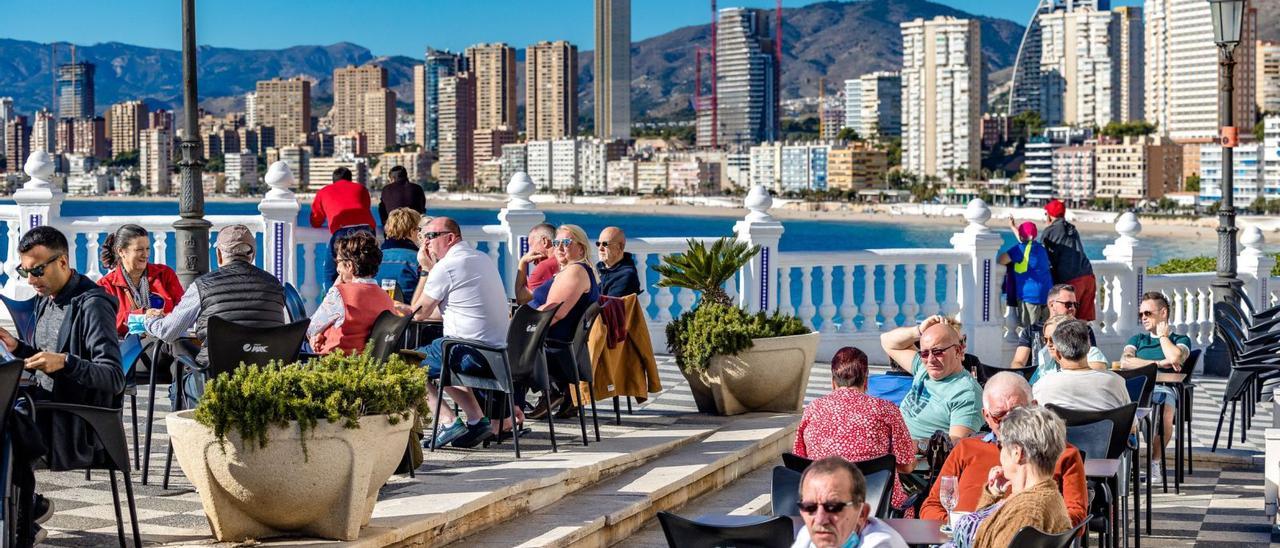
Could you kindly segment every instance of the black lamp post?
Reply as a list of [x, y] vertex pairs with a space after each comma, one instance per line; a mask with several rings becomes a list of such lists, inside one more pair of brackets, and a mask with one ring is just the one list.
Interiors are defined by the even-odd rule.
[[211, 223], [204, 218], [204, 201], [201, 175], [203, 163], [199, 133], [195, 28], [195, 0], [183, 0], [182, 8], [184, 114], [184, 135], [180, 146], [182, 157], [178, 164], [180, 168], [180, 219], [174, 223], [177, 245], [176, 254], [178, 262], [176, 272], [184, 286], [188, 286], [195, 278], [209, 271], [209, 230]]
[[[1245, 0], [1208, 0], [1214, 35], [1214, 41], [1219, 49], [1220, 78], [1219, 109], [1221, 156], [1221, 199], [1219, 211], [1217, 277], [1211, 284], [1215, 297], [1215, 302], [1237, 302], [1236, 293], [1243, 284], [1237, 277], [1236, 228], [1235, 224], [1233, 147], [1237, 144], [1237, 130], [1234, 126], [1233, 83], [1235, 61], [1233, 52], [1241, 39]], [[1216, 338], [1206, 353], [1205, 372], [1224, 375], [1229, 372], [1223, 340]]]

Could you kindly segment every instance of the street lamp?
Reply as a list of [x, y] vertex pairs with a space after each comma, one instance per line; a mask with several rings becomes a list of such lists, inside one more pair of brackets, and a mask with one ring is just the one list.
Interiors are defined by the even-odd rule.
[[204, 218], [204, 200], [201, 175], [203, 163], [201, 157], [201, 144], [199, 139], [195, 26], [195, 0], [183, 0], [182, 7], [184, 113], [184, 135], [180, 146], [182, 157], [179, 163], [181, 184], [179, 197], [180, 219], [174, 223], [177, 245], [176, 255], [178, 262], [176, 272], [184, 286], [189, 286], [193, 279], [209, 271], [209, 230], [211, 223]]
[[[1234, 51], [1241, 38], [1245, 0], [1208, 0], [1214, 35], [1214, 42], [1219, 47], [1220, 75], [1219, 108], [1221, 156], [1221, 199], [1219, 211], [1217, 277], [1211, 284], [1217, 302], [1237, 302], [1236, 295], [1243, 283], [1237, 278], [1236, 237], [1234, 195], [1234, 173], [1233, 148], [1237, 143], [1238, 130], [1234, 127], [1233, 80], [1235, 62]], [[1225, 375], [1230, 369], [1219, 367], [1210, 368], [1209, 364], [1227, 364], [1224, 342], [1217, 338], [1206, 352], [1206, 371]]]

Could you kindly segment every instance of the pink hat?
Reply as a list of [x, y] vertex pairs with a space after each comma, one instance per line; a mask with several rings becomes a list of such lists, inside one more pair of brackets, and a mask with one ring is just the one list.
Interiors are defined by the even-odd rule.
[[1018, 234], [1021, 240], [1028, 241], [1033, 239], [1038, 235], [1038, 230], [1036, 224], [1028, 221], [1020, 224], [1018, 227]]

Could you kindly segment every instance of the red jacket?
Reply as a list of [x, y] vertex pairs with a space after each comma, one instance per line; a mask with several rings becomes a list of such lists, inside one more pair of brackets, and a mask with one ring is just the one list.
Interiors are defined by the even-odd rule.
[[342, 300], [345, 316], [342, 325], [338, 327], [330, 326], [321, 332], [320, 343], [315, 349], [317, 353], [326, 354], [335, 350], [340, 350], [350, 353], [358, 353], [364, 349], [374, 323], [378, 316], [385, 310], [394, 310], [395, 303], [379, 285], [360, 283], [338, 283], [337, 288]]
[[368, 190], [361, 184], [346, 180], [334, 182], [318, 191], [311, 207], [310, 222], [313, 227], [319, 227], [327, 222], [331, 234], [343, 227], [363, 224], [369, 226], [371, 230], [376, 226], [371, 211], [371, 199]]
[[[97, 284], [118, 301], [116, 317], [118, 335], [122, 337], [127, 334], [127, 318], [130, 313], [136, 313], [147, 306], [134, 303], [122, 270], [117, 267], [98, 280]], [[147, 264], [146, 274], [150, 294], [158, 296], [164, 301], [163, 310], [166, 314], [171, 312], [185, 292], [174, 270], [163, 264]]]

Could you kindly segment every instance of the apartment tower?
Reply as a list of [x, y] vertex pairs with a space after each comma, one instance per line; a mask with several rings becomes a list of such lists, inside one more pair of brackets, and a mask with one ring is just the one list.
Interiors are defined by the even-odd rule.
[[594, 112], [595, 135], [604, 140], [620, 139], [625, 140], [630, 138], [631, 113], [631, 48], [630, 0], [595, 0], [594, 95], [595, 99]]
[[58, 118], [78, 118], [93, 117], [95, 110], [95, 92], [94, 88], [95, 64], [86, 62], [59, 65], [57, 71], [57, 82]]
[[980, 164], [980, 119], [984, 96], [985, 76], [982, 59], [980, 26], [977, 20], [938, 17], [931, 20], [918, 19], [901, 23], [903, 39], [902, 97], [903, 151], [902, 166], [904, 170], [922, 176], [932, 175], [950, 179], [960, 172], [978, 168]]
[[334, 102], [331, 117], [331, 132], [336, 135], [364, 131], [363, 123], [366, 119], [364, 111], [366, 94], [383, 89], [387, 87], [387, 72], [385, 68], [377, 65], [367, 65], [360, 67], [349, 66], [335, 70], [333, 81], [333, 94]]
[[551, 140], [575, 136], [578, 114], [577, 89], [578, 50], [576, 46], [565, 41], [549, 42], [543, 41], [526, 48], [525, 66], [526, 70], [525, 89], [525, 127], [527, 140]]
[[473, 160], [473, 137], [477, 122], [475, 78], [469, 73], [461, 73], [441, 78], [439, 88], [439, 149], [438, 178], [441, 185], [447, 188], [464, 188], [473, 182], [474, 165]]
[[432, 49], [428, 49], [425, 59], [425, 65], [414, 66], [414, 95], [415, 141], [426, 150], [437, 151], [439, 146], [439, 84], [441, 79], [466, 70], [464, 58], [452, 52]]
[[473, 76], [475, 99], [475, 129], [491, 129], [503, 126], [518, 128], [516, 101], [515, 49], [504, 43], [473, 45], [464, 51], [469, 70]]
[[140, 101], [127, 101], [111, 105], [107, 113], [106, 122], [112, 156], [124, 153], [137, 151], [139, 147], [139, 132], [147, 127], [149, 108]]
[[[254, 121], [258, 124], [250, 127], [270, 127], [274, 129], [275, 142], [277, 146], [306, 145], [307, 135], [312, 131], [311, 122], [311, 82], [301, 76], [287, 79], [278, 78], [257, 82], [254, 97]], [[337, 79], [335, 74], [335, 91]], [[337, 101], [335, 93], [335, 106]]]

